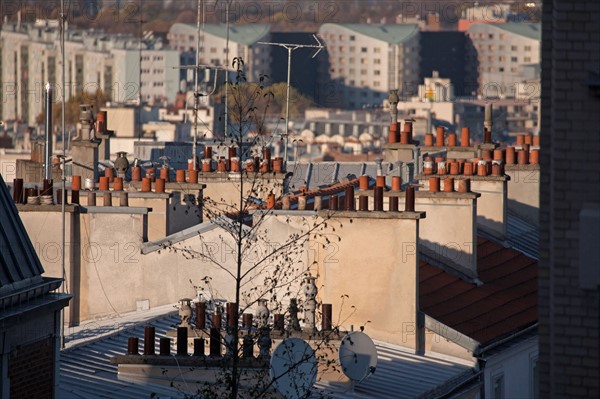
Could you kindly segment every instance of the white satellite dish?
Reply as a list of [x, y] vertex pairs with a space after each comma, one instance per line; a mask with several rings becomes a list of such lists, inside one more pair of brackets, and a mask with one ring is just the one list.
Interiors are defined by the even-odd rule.
[[316, 380], [317, 372], [317, 362], [314, 351], [306, 342], [298, 338], [289, 338], [282, 341], [273, 352], [270, 363], [270, 374], [273, 384], [277, 391], [287, 399], [301, 399], [307, 397]]
[[370, 337], [364, 333], [358, 331], [347, 334], [341, 341], [339, 351], [339, 362], [345, 375], [354, 382], [358, 382], [363, 380], [375, 372], [377, 361], [377, 350], [374, 343]]

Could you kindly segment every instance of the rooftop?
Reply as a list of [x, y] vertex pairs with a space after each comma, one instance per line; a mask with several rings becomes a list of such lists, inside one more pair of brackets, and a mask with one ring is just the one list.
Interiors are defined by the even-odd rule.
[[420, 293], [419, 300], [420, 308], [425, 314], [484, 345], [537, 323], [537, 286], [538, 264], [537, 260], [483, 237], [479, 236], [477, 242], [477, 263], [481, 285], [471, 284], [425, 261], [420, 262]]
[[392, 44], [398, 44], [403, 42], [419, 32], [419, 27], [415, 24], [352, 24], [338, 24], [328, 23], [322, 25], [321, 30], [331, 26], [332, 27], [339, 26], [355, 32], [362, 35], [368, 36], [372, 38]]
[[[230, 24], [229, 41], [245, 45], [251, 45], [264, 38], [270, 32], [270, 25], [266, 24], [256, 24], [236, 25]], [[227, 29], [225, 24], [205, 24], [204, 29], [205, 33], [222, 38], [227, 38]], [[171, 30], [184, 27], [196, 31], [197, 25], [176, 23], [171, 28]]]
[[[67, 399], [84, 397], [105, 398], [131, 398], [150, 397], [153, 393], [161, 397], [183, 397], [184, 393], [173, 388], [158, 384], [122, 381], [118, 379], [117, 365], [110, 363], [110, 358], [118, 354], [125, 354], [127, 350], [127, 341], [130, 336], [140, 337], [140, 347], [143, 347], [144, 326], [150, 324], [156, 327], [156, 343], [180, 321], [171, 304], [146, 312], [131, 313], [117, 318], [85, 323], [74, 331], [67, 337], [70, 341], [61, 355], [59, 397]], [[346, 384], [318, 380], [314, 397], [349, 398], [353, 397], [388, 398], [390, 392], [398, 392], [397, 398], [411, 398], [418, 397], [443, 386], [449, 381], [461, 383], [476, 374], [471, 363], [464, 360], [432, 353], [421, 356], [405, 348], [376, 341], [378, 359], [377, 372], [353, 389]], [[173, 346], [172, 353], [176, 352]]]
[[541, 23], [515, 22], [508, 22], [506, 23], [477, 23], [470, 26], [469, 30], [475, 27], [484, 25], [499, 29], [534, 40], [541, 41]]

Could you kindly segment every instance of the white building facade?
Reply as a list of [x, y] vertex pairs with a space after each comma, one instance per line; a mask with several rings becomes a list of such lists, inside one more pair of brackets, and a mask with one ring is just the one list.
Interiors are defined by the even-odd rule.
[[[517, 84], [529, 79], [531, 65], [540, 65], [540, 51], [541, 29], [540, 24], [520, 22], [521, 23], [479, 23], [471, 25], [467, 31], [469, 46], [469, 60], [467, 64], [467, 76], [478, 76], [478, 93], [484, 97], [513, 98], [517, 89]], [[539, 92], [531, 94], [539, 97]]]
[[[320, 73], [319, 84], [329, 93], [324, 93], [327, 98], [335, 95], [338, 104], [331, 104], [353, 109], [381, 104], [388, 95], [389, 89], [399, 89], [401, 95], [411, 96], [417, 93], [419, 70], [419, 31], [417, 25], [411, 24], [380, 25], [376, 24], [340, 24], [326, 23], [319, 28], [319, 36], [325, 40], [328, 57]], [[335, 94], [325, 87], [329, 84], [335, 88]]]
[[[178, 87], [178, 75], [179, 57], [176, 51], [164, 48], [159, 41], [144, 41], [140, 47], [140, 39], [129, 36], [111, 35], [101, 32], [90, 32], [68, 29], [65, 41], [65, 89], [67, 98], [81, 92], [92, 93], [99, 89], [106, 93], [113, 102], [127, 102], [140, 100], [140, 80], [142, 84], [141, 101], [151, 103], [174, 102]], [[5, 120], [17, 120], [33, 125], [43, 110], [43, 88], [47, 81], [55, 88], [54, 101], [60, 101], [62, 69], [59, 32], [57, 27], [37, 24], [5, 24], [0, 32], [2, 97], [3, 105], [0, 117]]]
[[[227, 29], [225, 24], [206, 24], [200, 35], [200, 65], [225, 66], [231, 71], [235, 69], [231, 65], [234, 58], [241, 57], [244, 61], [244, 68], [248, 81], [258, 82], [261, 75], [270, 73], [270, 49], [268, 45], [258, 44], [259, 41], [268, 42], [270, 38], [270, 26], [265, 24], [230, 25], [229, 36], [229, 44], [227, 40]], [[180, 54], [186, 52], [193, 53], [191, 59], [195, 60], [194, 56], [197, 46], [197, 26], [188, 24], [176, 23], [171, 26], [167, 36], [170, 48], [177, 50]], [[193, 80], [193, 73], [188, 75], [188, 81]]]

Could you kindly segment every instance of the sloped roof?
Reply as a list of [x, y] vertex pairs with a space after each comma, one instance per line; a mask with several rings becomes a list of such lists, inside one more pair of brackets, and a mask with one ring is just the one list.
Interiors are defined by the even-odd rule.
[[[264, 38], [269, 34], [270, 28], [270, 24], [249, 24], [241, 25], [231, 24], [229, 32], [229, 40], [234, 43], [238, 43], [244, 45], [252, 45]], [[204, 24], [204, 31], [208, 34], [222, 38], [227, 38], [227, 29], [226, 24]], [[171, 29], [183, 26], [196, 32], [197, 28], [196, 25], [176, 23]]]
[[508, 22], [506, 23], [475, 23], [470, 25], [468, 29], [470, 31], [478, 28], [479, 27], [488, 27], [500, 29], [510, 33], [525, 37], [531, 39], [539, 41], [541, 40], [541, 23], [513, 22]]
[[478, 237], [477, 246], [477, 261], [480, 281], [484, 283], [479, 286], [466, 282], [424, 261], [420, 261], [419, 292], [420, 309], [429, 316], [463, 334], [474, 339], [483, 345], [531, 325], [537, 322], [537, 286], [538, 264], [536, 260], [517, 251], [482, 237]]
[[403, 42], [410, 38], [415, 34], [419, 32], [418, 25], [414, 24], [361, 24], [357, 23], [341, 24], [335, 24], [327, 23], [322, 26], [320, 30], [326, 30], [328, 26], [339, 26], [363, 35], [392, 44], [398, 44]]
[[511, 33], [526, 37], [532, 39], [540, 41], [541, 39], [541, 23], [509, 22], [505, 23], [493, 24], [493, 26]]
[[[174, 311], [165, 306], [149, 312], [156, 317], [143, 319], [138, 312], [116, 319], [90, 323], [81, 326], [76, 334], [77, 343], [73, 345], [67, 344], [67, 349], [61, 353], [59, 397], [67, 399], [84, 397], [105, 398], [136, 398], [149, 397], [153, 392], [160, 397], [183, 397], [184, 393], [173, 388], [146, 382], [131, 382], [118, 379], [117, 366], [109, 361], [113, 356], [127, 353], [128, 337], [139, 337], [139, 347], [143, 348], [144, 325], [154, 325], [156, 334], [156, 350], [158, 354], [159, 337], [165, 337], [168, 330], [173, 329], [179, 322], [179, 318]], [[417, 397], [449, 381], [460, 383], [475, 373], [472, 364], [466, 360], [430, 353], [424, 356], [414, 354], [414, 350], [375, 341], [378, 354], [377, 372], [357, 385], [353, 391], [349, 385], [317, 381], [312, 397], [329, 397], [333, 399], [363, 397], [386, 399], [390, 397], [390, 392], [394, 393], [394, 398], [412, 398]], [[99, 339], [95, 338], [99, 335], [104, 335]]]
[[42, 280], [41, 276], [44, 272], [43, 268], [22, 222], [20, 218], [12, 197], [1, 175], [0, 176], [0, 294], [10, 293], [29, 285]]

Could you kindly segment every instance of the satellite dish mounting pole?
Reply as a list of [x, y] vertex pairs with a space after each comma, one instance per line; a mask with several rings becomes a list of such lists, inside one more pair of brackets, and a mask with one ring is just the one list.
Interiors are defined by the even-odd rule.
[[289, 115], [290, 92], [291, 84], [291, 72], [292, 52], [299, 48], [316, 48], [317, 50], [311, 58], [315, 58], [322, 49], [325, 48], [318, 39], [316, 35], [312, 35], [317, 43], [316, 45], [292, 44], [288, 43], [266, 42], [258, 42], [258, 44], [277, 46], [285, 48], [288, 52], [287, 73], [286, 102], [285, 128], [285, 132], [282, 136], [284, 143], [284, 167], [286, 167], [288, 162], [288, 153], [289, 131], [289, 122], [290, 124]]

